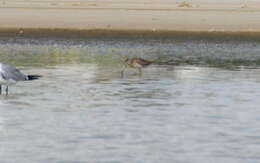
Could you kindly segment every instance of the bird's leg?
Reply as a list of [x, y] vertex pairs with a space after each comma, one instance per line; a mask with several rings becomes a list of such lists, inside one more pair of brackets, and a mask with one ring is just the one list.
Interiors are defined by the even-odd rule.
[[8, 90], [9, 92], [8, 87], [8, 86], [6, 86], [6, 95], [8, 95]]
[[121, 72], [121, 76], [123, 79], [124, 75], [124, 70], [122, 70]]
[[2, 93], [2, 85], [0, 85], [0, 96]]
[[142, 69], [140, 68], [138, 68], [139, 72], [139, 76], [142, 76]]
[[124, 77], [124, 72], [127, 67], [127, 66], [126, 64], [123, 68], [123, 70], [121, 72], [121, 77]]

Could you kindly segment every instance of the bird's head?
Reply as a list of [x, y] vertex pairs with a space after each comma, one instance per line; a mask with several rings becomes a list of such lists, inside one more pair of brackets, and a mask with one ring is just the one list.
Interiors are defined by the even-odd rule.
[[130, 64], [131, 62], [132, 61], [128, 58], [126, 58], [124, 62], [127, 64]]

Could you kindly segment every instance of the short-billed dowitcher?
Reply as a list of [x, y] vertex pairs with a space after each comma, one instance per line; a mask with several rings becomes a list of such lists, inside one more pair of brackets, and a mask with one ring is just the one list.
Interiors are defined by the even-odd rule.
[[141, 58], [130, 58], [132, 59], [127, 58], [125, 61], [126, 64], [123, 70], [121, 72], [122, 77], [124, 74], [124, 72], [127, 67], [128, 66], [133, 68], [137, 68], [139, 70], [139, 74], [140, 76], [142, 72], [142, 68], [146, 67], [153, 63], [152, 61], [145, 60]]

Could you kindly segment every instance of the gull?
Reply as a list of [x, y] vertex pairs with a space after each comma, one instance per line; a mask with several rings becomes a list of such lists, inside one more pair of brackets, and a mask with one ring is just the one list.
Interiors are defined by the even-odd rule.
[[7, 96], [8, 94], [8, 87], [15, 84], [19, 81], [22, 81], [35, 80], [41, 77], [40, 75], [26, 75], [21, 72], [15, 67], [8, 64], [0, 63], [0, 94], [2, 94], [2, 85], [6, 85], [6, 89], [5, 90]]
[[122, 77], [127, 66], [134, 68], [137, 68], [139, 71], [140, 76], [142, 72], [142, 68], [146, 67], [153, 63], [152, 61], [145, 60], [141, 58], [130, 58], [132, 59], [127, 58], [125, 61], [126, 65], [124, 69], [123, 69], [121, 73], [122, 75]]

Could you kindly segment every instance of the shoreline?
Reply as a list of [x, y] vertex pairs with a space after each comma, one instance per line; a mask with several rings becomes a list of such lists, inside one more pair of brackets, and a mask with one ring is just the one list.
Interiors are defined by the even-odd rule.
[[260, 41], [260, 32], [241, 32], [219, 31], [185, 31], [163, 30], [159, 30], [155, 31], [151, 30], [134, 30], [128, 29], [130, 30], [122, 29], [93, 29], [59, 28], [0, 28], [0, 37], [6, 37], [29, 38], [69, 38], [73, 39], [96, 38], [104, 38], [102, 39], [111, 38], [133, 38], [150, 39], [148, 38], [157, 39], [186, 39], [184, 40], [190, 39], [190, 40], [194, 39], [198, 40], [199, 39], [209, 39], [215, 40], [213, 39], [235, 40], [239, 41], [240, 40], [251, 40]]

